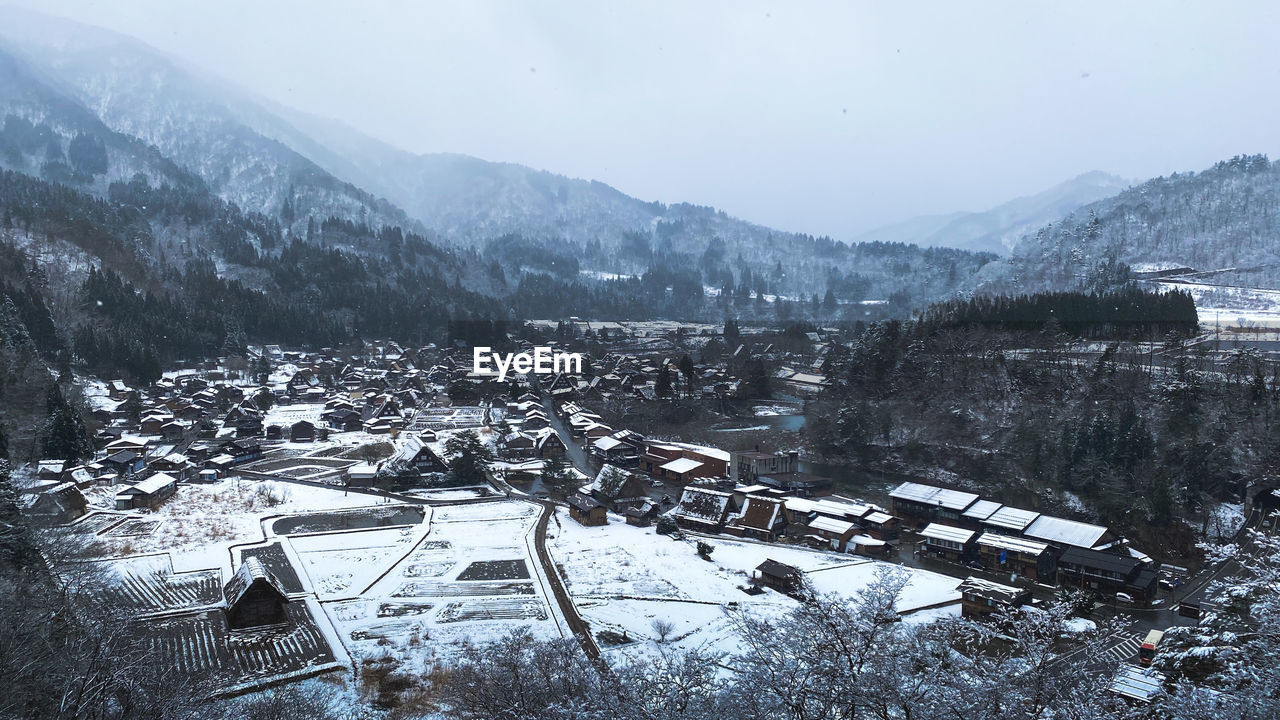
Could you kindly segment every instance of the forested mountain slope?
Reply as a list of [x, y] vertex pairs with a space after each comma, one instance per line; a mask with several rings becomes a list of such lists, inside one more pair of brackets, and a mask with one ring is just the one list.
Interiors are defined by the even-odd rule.
[[855, 243], [879, 240], [914, 243], [923, 246], [943, 246], [1006, 255], [1022, 236], [1046, 224], [1057, 221], [1089, 203], [1112, 196], [1126, 188], [1130, 184], [1121, 178], [1101, 172], [1090, 172], [1058, 184], [1042, 192], [1016, 198], [984, 212], [962, 212], [945, 215], [923, 216], [874, 230], [854, 238]]
[[1204, 271], [1231, 268], [1258, 268], [1249, 282], [1274, 288], [1280, 277], [1280, 168], [1264, 156], [1238, 156], [1198, 173], [1181, 173], [1150, 180], [1115, 196], [1088, 205], [1058, 223], [1048, 225], [1022, 238], [1009, 259], [989, 267], [978, 277], [978, 289], [986, 291], [1029, 290], [1048, 288], [1094, 287], [1114, 281], [1119, 265], [1157, 264], [1189, 267]]

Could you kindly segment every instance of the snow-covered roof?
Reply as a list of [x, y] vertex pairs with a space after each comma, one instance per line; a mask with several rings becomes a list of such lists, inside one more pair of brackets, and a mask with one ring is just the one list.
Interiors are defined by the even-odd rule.
[[607, 436], [593, 440], [593, 446], [603, 451], [607, 451], [625, 444], [621, 441], [613, 437]]
[[692, 487], [685, 487], [680, 502], [673, 510], [671, 514], [677, 518], [684, 517], [700, 521], [718, 523], [723, 519], [731, 497], [730, 494], [702, 488]]
[[177, 479], [166, 473], [158, 473], [130, 487], [125, 488], [120, 491], [120, 494], [152, 494], [161, 490], [168, 486], [176, 483]]
[[814, 511], [824, 514], [839, 517], [847, 517], [860, 518], [866, 514], [872, 509], [868, 504], [839, 502], [823, 499], [815, 501]]
[[668, 472], [679, 474], [684, 474], [702, 466], [701, 462], [687, 458], [678, 458], [667, 463], [661, 466], [662, 469]]
[[1112, 692], [1128, 698], [1144, 702], [1148, 702], [1161, 691], [1166, 677], [1157, 670], [1149, 668], [1142, 668], [1127, 664], [1121, 666], [1108, 689]]
[[964, 594], [975, 595], [979, 597], [1010, 603], [1014, 601], [1020, 596], [1028, 593], [1028, 591], [994, 582], [973, 576], [970, 576], [960, 583], [957, 590]]
[[893, 519], [893, 516], [887, 513], [877, 511], [868, 514], [862, 519], [867, 522], [875, 524], [882, 524]]
[[937, 523], [931, 523], [920, 532], [921, 536], [928, 538], [954, 542], [962, 544], [969, 542], [976, 532], [973, 531]]
[[1018, 531], [1022, 531], [1038, 517], [1039, 513], [1007, 506], [1003, 506], [983, 521], [986, 524]]
[[253, 584], [258, 581], [264, 581], [282, 597], [286, 596], [280, 581], [261, 562], [257, 557], [248, 556], [226, 584], [224, 588], [224, 598], [228, 608], [238, 602]]
[[963, 513], [964, 517], [980, 520], [985, 520], [1002, 507], [1002, 504], [992, 501], [979, 499]]
[[809, 523], [808, 527], [812, 530], [819, 530], [839, 534], [843, 534], [855, 527], [852, 523], [823, 516], [819, 516]]
[[911, 482], [905, 482], [890, 493], [891, 497], [903, 500], [925, 504], [953, 510], [965, 510], [980, 498], [977, 494], [947, 489]]
[[976, 540], [979, 545], [999, 548], [1019, 552], [1037, 554], [1043, 553], [1048, 548], [1047, 544], [1033, 540], [1008, 536], [990, 532], [985, 532]]
[[1033, 538], [1085, 548], [1091, 548], [1098, 544], [1109, 530], [1105, 527], [1046, 515], [1042, 515], [1024, 529], [1024, 534]]

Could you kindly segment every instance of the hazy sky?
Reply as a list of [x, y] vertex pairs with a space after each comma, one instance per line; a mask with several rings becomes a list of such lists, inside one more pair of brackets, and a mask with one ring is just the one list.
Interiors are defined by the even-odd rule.
[[715, 205], [736, 216], [773, 226], [846, 239], [855, 232], [918, 214], [985, 208], [1097, 168], [1132, 179], [1201, 168], [1237, 153], [1280, 153], [1280, 46], [1274, 39], [1280, 4], [1272, 2], [861, 3], [747, 2], [338, 2], [119, 0], [20, 0], [19, 4], [126, 33], [287, 105], [333, 118], [413, 152], [455, 151], [602, 181], [643, 199]]

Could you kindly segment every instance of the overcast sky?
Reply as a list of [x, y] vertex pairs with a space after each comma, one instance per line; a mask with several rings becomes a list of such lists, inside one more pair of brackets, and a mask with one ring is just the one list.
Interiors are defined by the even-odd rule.
[[18, 0], [20, 4], [128, 34], [286, 105], [341, 121], [411, 152], [458, 152], [603, 181], [641, 199], [714, 205], [734, 215], [783, 229], [848, 238], [856, 232], [919, 214], [983, 209], [1094, 169], [1134, 178], [1200, 169], [1233, 154], [1265, 152], [1276, 158], [1280, 125], [1280, 45], [1274, 41], [1280, 3], [1002, 3], [608, 2], [364, 2], [211, 0]]

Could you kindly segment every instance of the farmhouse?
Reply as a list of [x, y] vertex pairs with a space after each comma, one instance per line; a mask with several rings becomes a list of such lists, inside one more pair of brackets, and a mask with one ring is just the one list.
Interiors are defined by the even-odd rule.
[[801, 587], [803, 576], [802, 571], [793, 566], [770, 559], [767, 559], [755, 568], [755, 582], [785, 593], [795, 592]]
[[727, 516], [731, 509], [731, 494], [697, 487], [686, 487], [679, 502], [669, 513], [681, 528], [717, 534], [723, 527]]
[[28, 511], [30, 515], [47, 522], [66, 523], [84, 515], [88, 506], [87, 501], [73, 482], [62, 482], [46, 489], [41, 490], [31, 505]]
[[824, 547], [842, 552], [846, 550], [849, 542], [857, 532], [857, 527], [854, 523], [823, 516], [817, 516], [808, 525], [808, 536], [811, 540]]
[[288, 621], [286, 606], [289, 601], [279, 580], [255, 557], [246, 557], [239, 568], [224, 587], [223, 593], [228, 626], [232, 629], [246, 629], [283, 624]]
[[725, 528], [727, 534], [772, 542], [782, 531], [785, 526], [784, 505], [782, 500], [752, 495], [745, 497], [741, 511], [730, 517]]
[[306, 420], [300, 420], [290, 426], [290, 442], [314, 442], [316, 438], [316, 428], [314, 424]]
[[598, 502], [615, 512], [622, 512], [628, 507], [641, 504], [648, 498], [643, 477], [635, 473], [626, 471], [606, 463], [588, 488], [589, 495]]
[[580, 524], [586, 526], [602, 526], [607, 524], [607, 511], [605, 507], [589, 496], [579, 493], [575, 493], [568, 498], [570, 516]]
[[116, 499], [116, 510], [128, 510], [140, 508], [148, 508], [153, 509], [174, 493], [176, 489], [177, 479], [165, 473], [158, 473], [132, 486], [124, 488], [117, 492]]
[[1013, 587], [970, 576], [957, 587], [962, 596], [962, 616], [982, 619], [996, 612], [1020, 607], [1029, 603], [1032, 596], [1031, 590]]

